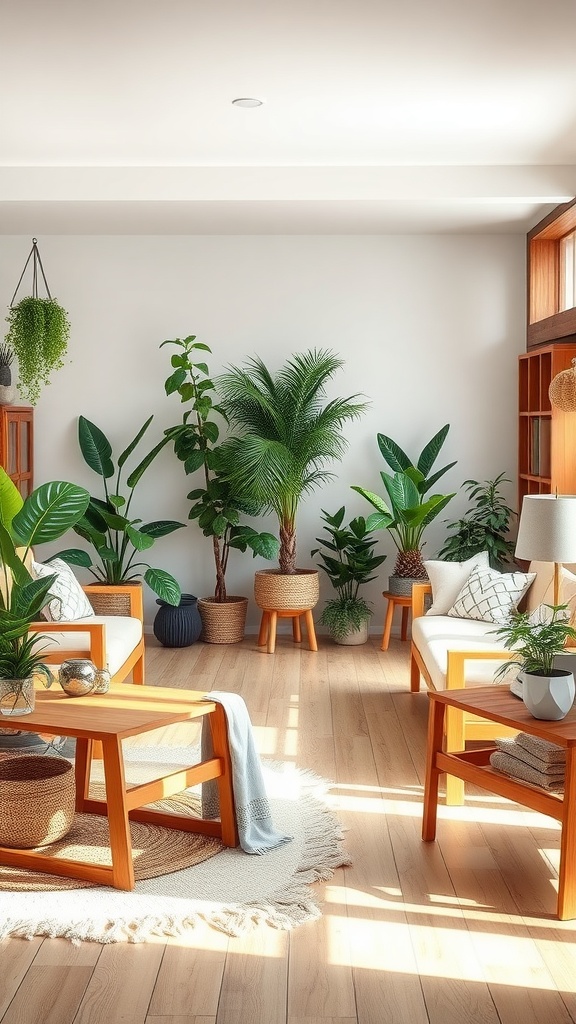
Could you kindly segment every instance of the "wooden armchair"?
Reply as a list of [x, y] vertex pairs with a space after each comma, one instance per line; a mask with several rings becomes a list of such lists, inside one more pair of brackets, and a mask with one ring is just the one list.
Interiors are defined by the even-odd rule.
[[142, 588], [140, 584], [110, 585], [91, 584], [83, 588], [95, 612], [94, 616], [66, 622], [52, 622], [40, 621], [32, 624], [31, 630], [48, 638], [47, 649], [43, 659], [47, 664], [58, 665], [68, 658], [88, 658], [99, 668], [109, 667], [113, 682], [123, 682], [132, 672], [132, 682], [139, 684], [144, 684], [144, 649]]

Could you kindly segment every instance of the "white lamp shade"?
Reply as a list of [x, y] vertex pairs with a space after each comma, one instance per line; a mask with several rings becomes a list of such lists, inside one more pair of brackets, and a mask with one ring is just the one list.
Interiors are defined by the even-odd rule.
[[526, 495], [523, 500], [515, 551], [516, 557], [530, 561], [545, 561], [559, 563], [576, 563], [576, 496], [540, 495]]

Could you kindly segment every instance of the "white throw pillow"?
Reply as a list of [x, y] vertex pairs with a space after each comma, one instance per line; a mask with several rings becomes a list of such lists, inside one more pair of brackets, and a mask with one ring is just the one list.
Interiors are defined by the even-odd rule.
[[50, 602], [44, 607], [43, 612], [48, 621], [71, 621], [94, 616], [94, 611], [70, 567], [63, 560], [55, 558], [50, 564], [32, 563], [32, 572], [37, 580], [56, 573], [56, 578], [52, 584], [49, 592]]
[[536, 574], [519, 572], [500, 573], [492, 569], [474, 570], [458, 595], [452, 607], [447, 614], [454, 617], [502, 624], [508, 622], [512, 614], [516, 612], [518, 603], [533, 581]]
[[477, 568], [489, 568], [489, 556], [487, 551], [483, 551], [464, 561], [453, 561], [431, 560], [423, 561], [432, 589], [432, 604], [426, 612], [427, 615], [446, 615], [454, 603], [461, 589], [468, 579], [473, 570]]

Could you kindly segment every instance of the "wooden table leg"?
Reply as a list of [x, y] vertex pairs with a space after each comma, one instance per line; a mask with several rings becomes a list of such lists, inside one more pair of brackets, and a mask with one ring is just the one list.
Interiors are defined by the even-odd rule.
[[269, 614], [267, 611], [263, 611], [261, 621], [257, 644], [259, 646], [266, 646], [267, 642], [269, 625]]
[[267, 613], [269, 618], [268, 635], [268, 640], [267, 649], [268, 653], [274, 653], [275, 651], [277, 624], [277, 619], [278, 617], [277, 610], [271, 610]]
[[304, 612], [308, 637], [309, 649], [312, 651], [317, 652], [318, 648], [312, 612], [312, 609], [308, 609]]
[[401, 640], [406, 642], [407, 638], [407, 631], [409, 610], [408, 606], [402, 606], [401, 623]]
[[388, 598], [388, 602], [383, 633], [381, 645], [381, 649], [385, 651], [388, 649], [392, 625], [394, 609], [394, 601], [390, 598]]
[[89, 792], [90, 773], [92, 758], [93, 741], [89, 739], [78, 738], [76, 741], [75, 754], [75, 781], [76, 787], [75, 810], [78, 812], [83, 812]]
[[103, 758], [106, 792], [107, 814], [109, 825], [113, 884], [115, 888], [129, 891], [133, 890], [135, 885], [130, 828], [126, 800], [126, 784], [124, 770], [121, 739], [115, 736], [103, 739]]
[[219, 796], [221, 831], [221, 838], [226, 846], [233, 847], [238, 846], [238, 836], [232, 780], [232, 770], [229, 747], [226, 715], [222, 705], [216, 704], [215, 710], [209, 717], [214, 755], [222, 760], [223, 772], [217, 779]]
[[426, 770], [422, 833], [422, 840], [431, 841], [435, 839], [436, 833], [438, 794], [440, 772], [436, 765], [436, 754], [442, 750], [445, 706], [442, 702], [429, 698], [430, 705], [429, 710], [426, 761]]
[[293, 641], [297, 643], [301, 643], [302, 639], [301, 631], [300, 616], [301, 615], [297, 614], [292, 617], [292, 625]]
[[576, 752], [573, 746], [566, 749], [566, 764], [565, 783], [560, 849], [559, 884], [557, 909], [559, 920], [570, 920], [576, 918], [576, 762]]

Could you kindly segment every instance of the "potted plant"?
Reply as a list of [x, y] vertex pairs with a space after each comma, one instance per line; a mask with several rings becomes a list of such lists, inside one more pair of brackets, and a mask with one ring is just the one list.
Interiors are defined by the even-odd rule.
[[[9, 329], [5, 340], [18, 358], [18, 387], [21, 395], [35, 406], [40, 396], [42, 386], [47, 384], [53, 371], [63, 367], [68, 345], [70, 326], [67, 311], [51, 296], [45, 277], [36, 240], [33, 238], [33, 245], [11, 302], [7, 319]], [[24, 297], [15, 305], [15, 298], [31, 258], [33, 262], [32, 295]], [[38, 297], [39, 270], [47, 293], [47, 297]]]
[[463, 487], [468, 491], [470, 504], [463, 517], [453, 522], [448, 523], [448, 529], [454, 532], [448, 537], [439, 553], [439, 558], [448, 561], [465, 561], [484, 550], [488, 552], [490, 567], [502, 571], [514, 564], [514, 543], [509, 537], [511, 520], [517, 515], [506, 502], [500, 490], [502, 484], [512, 482], [501, 472], [495, 479], [482, 482], [472, 479], [464, 481]]
[[[78, 424], [79, 446], [85, 462], [102, 480], [103, 498], [91, 496], [85, 513], [74, 525], [74, 531], [93, 547], [91, 552], [77, 548], [60, 551], [56, 556], [70, 564], [87, 568], [98, 582], [112, 586], [143, 580], [162, 601], [178, 606], [181, 596], [180, 586], [171, 574], [161, 569], [154, 568], [140, 559], [141, 554], [149, 550], [158, 539], [184, 527], [183, 523], [170, 520], [162, 520], [146, 523], [130, 514], [135, 489], [143, 474], [166, 444], [166, 438], [158, 443], [129, 474], [126, 481], [127, 493], [123, 494], [122, 472], [127, 461], [143, 437], [154, 417], [150, 416], [124, 451], [114, 460], [111, 444], [100, 428], [81, 415]], [[109, 488], [108, 481], [115, 476], [113, 488]]]
[[203, 359], [204, 353], [211, 353], [210, 348], [192, 335], [184, 339], [168, 340], [160, 344], [174, 346], [176, 350], [171, 357], [172, 372], [165, 382], [166, 395], [179, 394], [181, 402], [190, 406], [183, 415], [182, 422], [166, 431], [166, 438], [173, 442], [175, 454], [183, 464], [186, 474], [202, 473], [202, 485], [190, 491], [188, 497], [192, 503], [188, 518], [197, 521], [205, 537], [211, 538], [215, 569], [215, 587], [213, 596], [201, 598], [198, 603], [202, 624], [202, 639], [212, 643], [234, 643], [243, 640], [248, 598], [227, 593], [226, 574], [232, 550], [247, 551], [265, 558], [274, 558], [278, 552], [278, 541], [271, 533], [261, 532], [242, 522], [242, 518], [255, 512], [255, 505], [245, 495], [242, 476], [231, 482], [222, 472], [220, 433], [217, 417], [226, 423], [226, 418], [220, 405], [214, 401], [214, 384], [209, 375], [209, 369]]
[[572, 672], [555, 667], [557, 656], [564, 654], [568, 640], [576, 641], [576, 630], [570, 625], [569, 610], [566, 604], [540, 606], [536, 613], [519, 612], [511, 616], [510, 621], [492, 632], [502, 639], [507, 650], [514, 651], [514, 658], [502, 665], [496, 672], [496, 678], [502, 678], [509, 672], [511, 665], [520, 669], [522, 680], [522, 697], [531, 714], [536, 718], [544, 720], [559, 720], [565, 717], [574, 702], [575, 686]]
[[261, 609], [311, 609], [319, 598], [318, 570], [296, 568], [296, 521], [300, 502], [305, 495], [331, 478], [325, 464], [341, 457], [347, 446], [343, 425], [364, 413], [367, 404], [356, 401], [358, 395], [325, 401], [325, 388], [344, 363], [332, 351], [311, 350], [292, 356], [274, 376], [259, 357], [252, 358], [243, 366], [230, 366], [217, 380], [223, 408], [236, 432], [221, 445], [223, 471], [232, 484], [241, 487], [246, 498], [260, 513], [271, 512], [278, 517], [280, 544], [278, 569], [257, 571], [255, 581], [255, 599]]
[[367, 520], [367, 526], [370, 531], [383, 528], [388, 530], [397, 549], [397, 555], [394, 572], [389, 579], [389, 592], [395, 594], [410, 594], [413, 582], [426, 580], [427, 576], [422, 557], [423, 536], [427, 527], [439, 514], [455, 494], [427, 494], [437, 481], [457, 463], [451, 463], [432, 474], [432, 469], [446, 438], [449, 428], [447, 423], [425, 446], [415, 462], [389, 437], [380, 433], [376, 437], [381, 453], [393, 473], [380, 472], [390, 504], [390, 509], [385, 500], [373, 492], [357, 485], [351, 488], [366, 498], [376, 510]]
[[4, 715], [26, 714], [34, 709], [34, 676], [41, 676], [48, 686], [53, 678], [42, 657], [42, 635], [30, 634], [30, 625], [39, 619], [42, 609], [47, 602], [55, 575], [34, 579], [27, 566], [33, 545], [53, 541], [59, 538], [83, 516], [88, 506], [89, 493], [84, 489], [68, 482], [50, 482], [36, 489], [24, 500], [4, 469], [0, 467], [0, 713]]
[[368, 624], [372, 614], [371, 606], [359, 593], [360, 587], [375, 579], [374, 571], [384, 562], [386, 555], [376, 556], [373, 552], [376, 541], [368, 529], [364, 517], [356, 517], [344, 526], [345, 505], [333, 515], [321, 510], [328, 538], [315, 538], [322, 547], [311, 550], [311, 556], [320, 555], [322, 566], [337, 593], [337, 597], [328, 600], [323, 609], [320, 622], [328, 628], [331, 635], [337, 643], [349, 645], [366, 643], [368, 637]]
[[0, 404], [8, 405], [13, 403], [15, 395], [15, 389], [12, 383], [11, 366], [14, 360], [14, 350], [5, 342], [0, 342]]

